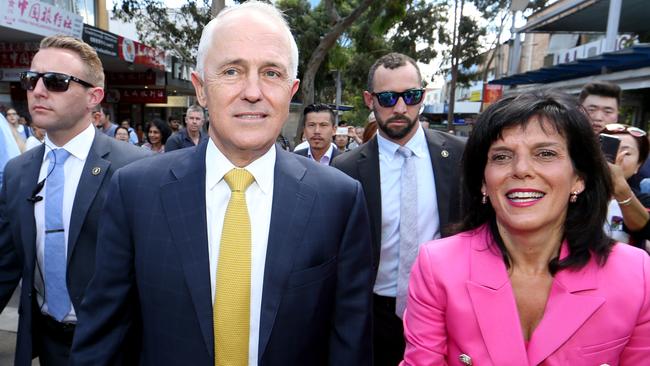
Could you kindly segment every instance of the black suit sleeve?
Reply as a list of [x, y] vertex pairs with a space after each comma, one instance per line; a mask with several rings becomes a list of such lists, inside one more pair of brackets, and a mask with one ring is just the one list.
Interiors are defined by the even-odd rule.
[[22, 271], [21, 266], [21, 262], [16, 250], [16, 246], [13, 240], [10, 224], [10, 219], [11, 215], [8, 211], [8, 206], [7, 202], [8, 198], [7, 188], [9, 184], [12, 184], [5, 173], [5, 180], [0, 191], [0, 311], [4, 309], [11, 297], [21, 277]]
[[118, 365], [123, 363], [124, 351], [134, 352], [132, 345], [126, 343], [130, 339], [138, 313], [134, 268], [134, 246], [131, 238], [128, 216], [120, 186], [120, 173], [118, 170], [112, 178], [103, 213], [103, 220], [99, 227], [95, 274], [88, 287], [85, 298], [79, 310], [78, 323], [75, 332], [70, 361], [70, 365]]
[[333, 324], [330, 334], [330, 357], [329, 361], [330, 365], [372, 365], [372, 335], [371, 330], [372, 308], [371, 303], [373, 278], [371, 241], [369, 227], [369, 221], [362, 188], [356, 181], [356, 195], [347, 221], [339, 250], [338, 259], [336, 300]]

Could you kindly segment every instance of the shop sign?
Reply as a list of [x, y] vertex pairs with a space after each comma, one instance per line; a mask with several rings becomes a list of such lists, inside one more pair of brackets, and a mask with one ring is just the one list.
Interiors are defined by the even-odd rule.
[[118, 36], [95, 27], [84, 24], [82, 39], [96, 50], [98, 54], [114, 57], [118, 57]]
[[118, 53], [120, 58], [127, 62], [144, 65], [162, 70], [165, 70], [165, 52], [163, 51], [123, 37], [118, 35]]
[[484, 83], [483, 98], [481, 109], [483, 111], [492, 104], [499, 100], [503, 94], [503, 85], [496, 85]]
[[107, 103], [167, 103], [167, 95], [165, 89], [143, 89], [127, 88], [125, 89], [109, 89], [106, 94], [105, 98]]
[[129, 73], [111, 72], [107, 72], [106, 75], [107, 84], [111, 86], [142, 85], [156, 85], [156, 74], [150, 70], [147, 72], [133, 72]]
[[0, 0], [0, 25], [10, 28], [39, 35], [46, 36], [61, 34], [72, 36], [81, 39], [83, 23], [83, 19], [80, 15], [64, 10], [53, 5], [35, 0]]
[[39, 46], [38, 42], [0, 42], [0, 68], [29, 68], [31, 64], [32, 59], [38, 50]]
[[174, 79], [187, 81], [191, 81], [191, 73], [193, 69], [191, 65], [180, 60], [176, 58], [172, 58], [172, 78]]

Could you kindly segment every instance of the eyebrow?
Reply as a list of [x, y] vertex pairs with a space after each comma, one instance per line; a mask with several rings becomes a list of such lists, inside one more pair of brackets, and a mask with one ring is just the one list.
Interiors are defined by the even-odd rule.
[[[249, 61], [241, 58], [236, 58], [238, 59], [227, 59], [219, 65], [219, 68], [226, 67], [224, 66], [230, 65], [234, 65], [247, 66], [250, 64]], [[269, 67], [273, 67], [278, 68], [285, 72], [287, 71], [286, 67], [282, 65], [272, 61], [267, 61], [262, 64], [262, 68]]]
[[[557, 147], [562, 148], [566, 150], [566, 149], [562, 147], [562, 144], [555, 142], [538, 142], [540, 143], [533, 144], [532, 147], [533, 149], [548, 147]], [[511, 151], [512, 149], [504, 145], [497, 145], [497, 146], [489, 148], [488, 152], [491, 151]]]

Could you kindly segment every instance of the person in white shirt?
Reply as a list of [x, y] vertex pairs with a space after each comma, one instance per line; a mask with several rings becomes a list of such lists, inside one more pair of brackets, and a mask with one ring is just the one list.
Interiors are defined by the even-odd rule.
[[327, 104], [313, 104], [306, 106], [303, 112], [304, 118], [304, 133], [309, 145], [307, 148], [295, 150], [295, 153], [309, 158], [324, 165], [330, 165], [333, 158], [340, 154], [339, 150], [332, 145], [332, 138], [336, 128], [334, 125], [334, 111]]
[[336, 158], [332, 165], [362, 183], [371, 220], [376, 277], [374, 288], [374, 332], [373, 336], [375, 365], [397, 365], [402, 358], [405, 346], [401, 319], [404, 309], [410, 269], [421, 243], [444, 236], [447, 232], [444, 227], [460, 218], [459, 168], [465, 141], [446, 133], [423, 129], [417, 121], [425, 94], [419, 69], [415, 61], [408, 56], [397, 53], [390, 53], [378, 59], [369, 71], [368, 90], [364, 92], [365, 103], [374, 113], [379, 132], [362, 146]]

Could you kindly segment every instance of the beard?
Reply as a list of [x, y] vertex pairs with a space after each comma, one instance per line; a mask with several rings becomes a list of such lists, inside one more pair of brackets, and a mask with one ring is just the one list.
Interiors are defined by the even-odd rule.
[[[373, 110], [376, 120], [378, 128], [383, 132], [390, 138], [394, 140], [398, 140], [403, 138], [409, 134], [413, 129], [418, 121], [418, 118], [412, 119], [409, 118], [405, 115], [396, 115], [391, 117], [384, 121], [379, 117], [379, 113]], [[406, 126], [395, 128], [391, 128], [390, 123], [399, 120], [404, 120], [408, 122]]]

